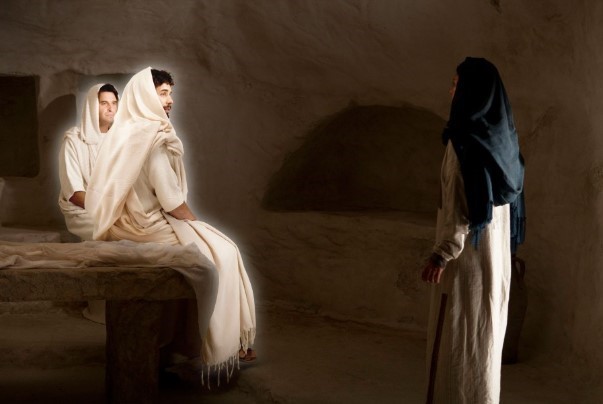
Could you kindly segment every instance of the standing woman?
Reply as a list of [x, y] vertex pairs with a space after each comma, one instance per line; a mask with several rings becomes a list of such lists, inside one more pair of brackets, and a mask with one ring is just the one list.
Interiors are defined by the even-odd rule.
[[423, 280], [432, 284], [427, 346], [429, 383], [428, 402], [439, 403], [490, 404], [499, 402], [501, 358], [506, 324], [511, 272], [511, 253], [524, 238], [525, 218], [523, 200], [524, 163], [521, 155], [510, 105], [501, 79], [495, 66], [485, 59], [468, 57], [458, 67], [451, 91], [452, 99], [450, 117], [442, 136], [446, 149], [441, 170], [441, 195], [437, 218], [436, 241], [433, 251], [422, 273]]

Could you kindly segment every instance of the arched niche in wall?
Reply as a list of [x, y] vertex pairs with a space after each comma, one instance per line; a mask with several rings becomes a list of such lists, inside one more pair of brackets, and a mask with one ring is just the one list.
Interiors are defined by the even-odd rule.
[[286, 157], [282, 166], [271, 179], [263, 200], [264, 209], [280, 211], [294, 210], [299, 211], [382, 211], [433, 212], [436, 208], [439, 195], [439, 180], [440, 164], [444, 149], [440, 136], [445, 124], [444, 119], [429, 111], [411, 106], [352, 106], [326, 119], [310, 132], [301, 147]]
[[58, 97], [51, 102], [42, 110], [38, 112], [38, 76], [0, 75], [0, 89], [3, 95], [0, 101], [0, 166], [0, 177], [36, 177], [42, 168], [40, 164], [40, 139], [53, 139], [67, 127], [75, 125], [80, 119], [82, 103], [89, 88], [93, 85], [99, 83], [113, 83], [121, 93], [130, 75], [120, 74], [106, 74], [108, 75], [90, 76], [81, 75], [77, 78], [78, 86], [78, 93], [75, 98], [70, 94]]
[[15, 177], [35, 177], [38, 173], [40, 168], [39, 159], [38, 133], [37, 98], [38, 77], [32, 76], [21, 76], [1, 75], [0, 80], [0, 91], [2, 95], [0, 102], [0, 176]]

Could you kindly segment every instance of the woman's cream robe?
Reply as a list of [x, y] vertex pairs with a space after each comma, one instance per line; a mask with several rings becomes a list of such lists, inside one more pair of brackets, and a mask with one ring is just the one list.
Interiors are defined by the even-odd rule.
[[438, 211], [435, 252], [448, 261], [440, 283], [432, 286], [427, 345], [427, 368], [429, 373], [441, 298], [444, 293], [448, 295], [436, 373], [434, 403], [465, 404], [494, 404], [500, 401], [501, 357], [506, 326], [511, 270], [509, 205], [494, 207], [492, 222], [483, 230], [477, 249], [472, 244], [468, 226], [466, 197], [459, 163], [451, 142], [448, 142], [441, 170], [441, 203]]

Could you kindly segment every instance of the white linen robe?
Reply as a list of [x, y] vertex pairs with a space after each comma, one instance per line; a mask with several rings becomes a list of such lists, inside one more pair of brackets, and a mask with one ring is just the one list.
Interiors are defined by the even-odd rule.
[[69, 231], [84, 240], [92, 240], [93, 230], [93, 223], [91, 215], [87, 210], [76, 205], [69, 201], [75, 192], [81, 191], [86, 193], [94, 165], [104, 136], [99, 127], [99, 111], [98, 92], [104, 84], [97, 84], [90, 88], [84, 101], [80, 125], [70, 129], [65, 133], [59, 156], [59, 177], [61, 188], [58, 203], [65, 218], [66, 225]]
[[203, 337], [201, 353], [203, 364], [219, 368], [232, 366], [241, 347], [246, 350], [255, 338], [255, 308], [252, 288], [237, 247], [231, 240], [209, 225], [200, 221], [178, 220], [166, 213], [172, 210], [187, 198], [187, 183], [183, 160], [183, 146], [162, 106], [154, 86], [150, 66], [133, 76], [125, 88], [114, 124], [103, 140], [86, 195], [86, 205], [94, 219], [94, 240], [127, 239], [137, 241], [187, 245], [194, 242], [200, 252], [214, 264], [219, 277], [217, 299], [207, 328], [204, 315], [211, 308], [204, 304], [204, 287], [197, 288], [196, 271], [181, 271], [195, 291], [198, 305], [199, 323], [199, 334]]
[[467, 205], [460, 165], [451, 142], [448, 142], [441, 170], [441, 200], [437, 218], [436, 243], [433, 251], [448, 261], [440, 283], [432, 285], [427, 344], [427, 367], [429, 375], [440, 304], [442, 294], [448, 294], [435, 379], [434, 403], [465, 404], [494, 404], [499, 402], [500, 393], [501, 359], [507, 316], [511, 268], [509, 205], [494, 207], [492, 222], [483, 230], [477, 249], [471, 243], [467, 215]]
[[75, 192], [82, 191], [86, 191], [94, 163], [100, 146], [100, 142], [91, 143], [87, 143], [82, 139], [80, 128], [74, 127], [65, 133], [63, 142], [59, 156], [59, 178], [61, 186], [58, 203], [61, 210], [65, 218], [65, 222], [69, 231], [84, 240], [92, 240], [93, 224], [91, 216], [87, 210], [76, 205], [69, 201]]
[[[177, 220], [165, 212], [174, 209], [184, 202], [186, 194], [186, 182], [181, 156], [172, 153], [166, 144], [156, 140], [148, 153], [132, 186], [120, 189], [130, 189], [114, 224], [104, 232], [99, 232], [98, 239], [111, 240], [125, 240], [184, 245], [195, 244], [201, 253], [213, 263], [218, 273], [218, 289], [216, 302], [208, 324], [206, 317], [208, 308], [203, 304], [207, 299], [197, 293], [199, 320], [199, 332], [203, 338], [201, 355], [204, 365], [222, 367], [231, 365], [241, 347], [246, 350], [255, 340], [255, 306], [252, 288], [236, 244], [213, 227], [200, 221]], [[108, 144], [98, 159], [95, 175], [101, 176], [103, 171], [117, 161], [132, 161], [119, 158], [104, 160], [103, 152], [136, 149], [128, 146], [116, 147]], [[104, 203], [97, 199], [98, 193], [93, 183], [87, 195], [91, 205], [102, 209]], [[180, 271], [196, 290], [195, 272], [176, 268]], [[116, 184], [120, 181], [104, 180], [95, 184]], [[125, 170], [112, 170], [113, 175], [125, 172]], [[164, 138], [160, 131], [156, 138]]]

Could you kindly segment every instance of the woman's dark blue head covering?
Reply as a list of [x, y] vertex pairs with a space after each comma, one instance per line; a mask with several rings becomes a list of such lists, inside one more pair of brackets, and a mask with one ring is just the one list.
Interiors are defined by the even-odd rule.
[[495, 66], [485, 59], [468, 57], [457, 68], [458, 81], [452, 103], [449, 121], [443, 133], [444, 144], [451, 140], [459, 161], [464, 182], [469, 213], [470, 230], [474, 233], [473, 244], [477, 245], [482, 230], [492, 221], [492, 207], [511, 204], [511, 244], [513, 253], [525, 236], [525, 209], [523, 193], [524, 162], [519, 150], [518, 140], [511, 109], [502, 80]]

